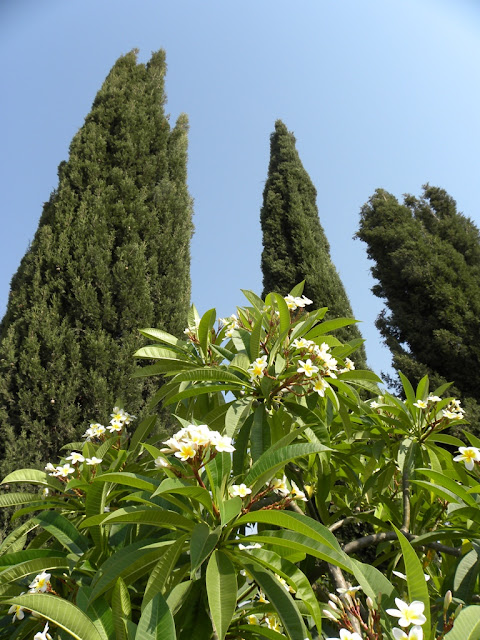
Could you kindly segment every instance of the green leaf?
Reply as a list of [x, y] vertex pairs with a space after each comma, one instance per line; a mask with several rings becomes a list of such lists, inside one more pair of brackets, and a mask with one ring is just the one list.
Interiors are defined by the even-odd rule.
[[250, 438], [250, 445], [252, 460], [255, 463], [262, 455], [266, 451], [270, 448], [271, 441], [270, 434], [270, 429], [267, 420], [265, 405], [262, 403], [255, 409]]
[[17, 492], [10, 493], [0, 494], [0, 506], [1, 508], [21, 505], [26, 504], [39, 500], [40, 497], [38, 493]]
[[104, 598], [98, 598], [89, 607], [88, 603], [91, 593], [91, 588], [87, 586], [82, 586], [78, 591], [76, 598], [76, 604], [93, 622], [102, 639], [103, 640], [116, 640], [114, 634], [114, 626], [112, 610]]
[[269, 571], [263, 568], [260, 563], [255, 562], [252, 557], [244, 562], [244, 568], [249, 572], [265, 594], [267, 598], [274, 607], [283, 625], [286, 635], [291, 640], [304, 640], [307, 636], [305, 626], [301, 615], [295, 602], [290, 594], [273, 574]]
[[175, 512], [159, 508], [140, 508], [137, 506], [132, 506], [119, 509], [110, 513], [92, 517], [87, 519], [78, 526], [83, 527], [95, 526], [99, 524], [114, 524], [123, 523], [142, 524], [156, 526], [163, 528], [180, 529], [191, 531], [195, 523]]
[[191, 564], [191, 572], [193, 573], [211, 554], [218, 542], [221, 531], [220, 527], [212, 531], [211, 531], [207, 524], [203, 523], [200, 523], [196, 525], [191, 534], [190, 552]]
[[175, 382], [192, 381], [202, 380], [203, 381], [221, 381], [237, 383], [238, 385], [242, 386], [246, 383], [236, 375], [224, 369], [218, 367], [214, 368], [205, 367], [203, 368], [198, 368], [177, 374], [174, 379]]
[[210, 309], [203, 315], [200, 321], [198, 328], [198, 337], [201, 349], [205, 358], [207, 358], [208, 354], [208, 346], [210, 342], [211, 331], [214, 325], [216, 317], [216, 313], [215, 309]]
[[46, 472], [35, 469], [22, 469], [13, 472], [7, 475], [0, 484], [10, 484], [18, 482], [21, 483], [38, 484], [47, 487], [52, 488], [57, 491], [63, 492], [64, 485], [53, 476], [49, 476]]
[[166, 332], [156, 328], [148, 328], [139, 330], [142, 335], [148, 338], [153, 338], [153, 339], [163, 343], [173, 345], [182, 348], [188, 347], [188, 343], [184, 341], [179, 339], [172, 335]]
[[308, 333], [306, 334], [305, 338], [312, 340], [329, 332], [347, 326], [355, 324], [359, 321], [355, 320], [357, 319], [339, 318], [338, 319], [328, 320], [318, 325]]
[[337, 566], [346, 571], [350, 571], [350, 559], [341, 551], [335, 550], [328, 546], [318, 542], [305, 535], [292, 531], [284, 530], [278, 531], [266, 531], [260, 534], [254, 534], [248, 538], [253, 542], [257, 542], [285, 547], [289, 549], [301, 552], [320, 559]]
[[31, 611], [36, 613], [62, 628], [77, 640], [103, 640], [100, 634], [93, 623], [82, 610], [70, 602], [61, 598], [45, 593], [39, 594], [27, 594], [20, 596], [1, 598], [3, 604], [14, 605], [19, 605]]
[[152, 542], [151, 540], [141, 540], [121, 549], [107, 559], [101, 566], [95, 575], [92, 584], [92, 590], [90, 603], [111, 588], [120, 576], [127, 586], [149, 571], [157, 562], [159, 558], [166, 550], [171, 541]]
[[427, 620], [424, 626], [425, 640], [429, 640], [429, 629], [431, 628], [430, 607], [430, 599], [422, 565], [415, 551], [405, 536], [393, 524], [392, 526], [397, 534], [398, 540], [401, 546], [407, 579], [407, 583], [410, 602], [418, 600], [425, 604], [425, 610], [424, 614]]
[[209, 393], [213, 394], [219, 392], [234, 391], [238, 391], [244, 383], [239, 380], [238, 384], [231, 383], [219, 384], [206, 384], [201, 382], [192, 385], [165, 399], [164, 404], [166, 406], [176, 403], [183, 399]]
[[175, 626], [172, 614], [168, 605], [162, 595], [158, 591], [148, 603], [143, 610], [139, 621], [135, 640], [176, 640]]
[[261, 315], [254, 325], [251, 332], [249, 349], [250, 357], [252, 362], [259, 357], [260, 341], [262, 333], [262, 327], [264, 319], [264, 315]]
[[280, 332], [281, 334], [288, 331], [290, 327], [290, 312], [284, 297], [277, 293], [273, 293], [274, 298], [279, 312], [280, 322]]
[[63, 546], [76, 555], [81, 555], [88, 550], [90, 545], [88, 538], [79, 533], [73, 523], [63, 516], [54, 511], [44, 511], [37, 515], [35, 520], [39, 525], [53, 535]]
[[237, 596], [237, 588], [236, 571], [228, 555], [219, 550], [215, 550], [211, 556], [207, 566], [206, 575], [206, 582], [207, 594], [211, 615], [218, 640], [224, 640], [236, 608]]
[[453, 628], [445, 637], [444, 640], [477, 640], [480, 636], [480, 606], [469, 606], [461, 611], [459, 615], [455, 620]]
[[95, 477], [94, 483], [101, 482], [112, 482], [118, 484], [152, 492], [156, 490], [160, 483], [155, 479], [145, 476], [128, 472], [106, 472]]
[[265, 305], [264, 306], [264, 301], [258, 296], [250, 290], [246, 290], [240, 289], [243, 294], [254, 308], [261, 312], [262, 312]]
[[130, 441], [129, 452], [135, 452], [140, 445], [149, 435], [155, 426], [156, 422], [156, 416], [148, 416], [138, 425], [133, 434]]
[[[371, 565], [365, 564], [355, 559], [351, 559], [352, 569], [356, 579], [366, 595], [379, 605], [381, 604], [383, 609], [393, 607], [395, 598], [399, 596], [393, 584], [377, 569]], [[380, 593], [382, 597], [381, 603], [376, 601]]]
[[424, 469], [422, 468], [415, 470], [419, 473], [428, 477], [441, 487], [449, 490], [457, 498], [456, 502], [464, 502], [466, 505], [478, 508], [478, 504], [474, 498], [468, 492], [465, 488], [447, 475], [431, 469]]
[[473, 549], [460, 559], [456, 568], [455, 572], [453, 588], [453, 596], [467, 604], [470, 602], [475, 588], [480, 569], [480, 558], [478, 545], [474, 545]]
[[416, 401], [416, 396], [412, 386], [408, 379], [404, 375], [403, 373], [399, 371], [399, 375], [401, 379], [405, 394], [407, 400], [410, 405], [411, 410], [414, 409], [413, 405]]
[[247, 486], [251, 487], [254, 494], [258, 491], [259, 488], [273, 477], [275, 473], [289, 462], [301, 457], [330, 450], [329, 448], [317, 443], [307, 444], [294, 444], [272, 451], [266, 451], [252, 466], [244, 481]]
[[[335, 550], [342, 554], [341, 548], [335, 536], [329, 529], [312, 518], [292, 511], [260, 510], [253, 512], [247, 513], [235, 522], [235, 526], [240, 526], [245, 524], [262, 523], [295, 531]], [[344, 554], [345, 562], [349, 561], [348, 555]]]
[[223, 526], [227, 525], [233, 518], [237, 517], [241, 510], [243, 504], [242, 500], [238, 495], [228, 500], [221, 500], [218, 502], [218, 506], [220, 513], [222, 527]]
[[235, 401], [228, 408], [225, 419], [225, 436], [234, 437], [245, 421], [248, 417], [250, 413], [252, 402], [251, 398], [242, 398]]
[[126, 585], [120, 576], [115, 583], [112, 593], [111, 601], [116, 640], [129, 640], [129, 637], [127, 623], [131, 616], [131, 603], [129, 593]]
[[178, 559], [183, 550], [185, 542], [188, 538], [188, 534], [186, 534], [170, 544], [160, 558], [153, 569], [149, 577], [142, 602], [142, 610], [147, 606], [157, 593], [163, 593], [165, 587], [174, 569]]
[[213, 512], [213, 508], [212, 499], [208, 491], [202, 487], [189, 485], [184, 484], [180, 479], [174, 478], [169, 478], [164, 480], [151, 496], [153, 497], [164, 494], [179, 494], [191, 499], [205, 506], [211, 514]]
[[259, 562], [264, 566], [284, 578], [292, 585], [296, 592], [296, 598], [302, 601], [306, 606], [316, 625], [318, 634], [321, 632], [322, 624], [322, 613], [316, 596], [305, 574], [296, 567], [295, 564], [273, 552], [265, 549], [254, 549], [247, 551]]

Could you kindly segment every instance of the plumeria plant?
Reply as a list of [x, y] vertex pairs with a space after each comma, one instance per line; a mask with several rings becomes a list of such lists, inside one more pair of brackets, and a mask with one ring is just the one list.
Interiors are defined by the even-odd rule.
[[312, 310], [301, 283], [286, 298], [273, 292], [263, 300], [246, 290], [247, 305], [217, 323], [214, 309], [200, 317], [193, 306], [183, 340], [156, 329], [141, 330], [151, 343], [138, 351], [138, 376], [161, 376], [162, 383], [150, 406], [152, 413], [161, 401], [178, 426], [174, 432], [162, 432], [153, 416], [139, 422], [122, 407], [115, 407], [105, 424], [91, 423], [81, 442], [67, 444], [59, 461], [46, 461], [44, 470], [22, 469], [4, 478], [0, 506], [18, 506], [12, 524], [20, 523], [0, 544], [0, 637], [13, 639], [144, 640], [304, 639], [353, 640], [477, 640], [480, 636], [480, 442], [465, 431], [468, 444], [448, 434], [448, 426], [466, 423], [461, 403], [447, 395], [448, 385], [430, 391], [427, 377], [414, 389], [404, 377], [404, 400], [380, 390], [376, 374], [355, 369], [355, 351], [362, 341], [342, 344], [334, 331], [356, 321], [349, 319], [325, 319], [327, 309]]

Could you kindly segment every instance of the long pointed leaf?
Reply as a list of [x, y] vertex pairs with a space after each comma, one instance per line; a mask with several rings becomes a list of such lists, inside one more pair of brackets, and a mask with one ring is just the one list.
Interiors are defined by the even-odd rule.
[[235, 611], [237, 599], [237, 582], [235, 569], [230, 559], [226, 554], [219, 550], [215, 550], [211, 556], [206, 571], [206, 581], [207, 595], [211, 614], [218, 640], [224, 640]]

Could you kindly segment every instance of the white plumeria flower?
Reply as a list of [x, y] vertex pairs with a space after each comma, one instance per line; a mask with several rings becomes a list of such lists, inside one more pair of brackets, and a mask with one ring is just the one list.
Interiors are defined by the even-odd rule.
[[[404, 574], [400, 572], [393, 570], [392, 573], [398, 577], [404, 580], [407, 580], [407, 576]], [[430, 577], [428, 574], [424, 574], [425, 580], [427, 583], [430, 579]]]
[[[14, 623], [16, 619], [20, 621], [21, 620], [23, 620], [25, 616], [24, 612], [24, 608], [20, 605], [12, 605], [7, 612], [9, 615], [13, 613], [12, 623]], [[25, 592], [23, 592], [19, 595], [24, 595]]]
[[386, 613], [392, 616], [399, 618], [398, 623], [401, 627], [407, 627], [411, 624], [418, 625], [422, 625], [426, 622], [426, 618], [423, 613], [425, 606], [423, 602], [419, 601], [412, 601], [412, 603], [408, 604], [398, 598], [395, 598], [395, 603], [399, 609], [387, 609]]
[[299, 360], [300, 367], [297, 368], [297, 372], [300, 373], [304, 373], [306, 377], [311, 377], [313, 374], [318, 373], [319, 369], [317, 366], [312, 363], [311, 359], [307, 359], [305, 362], [301, 360]]
[[328, 385], [322, 377], [317, 377], [315, 380], [313, 390], [318, 393], [319, 397], [324, 397], [325, 393], [326, 388], [327, 389]]
[[344, 371], [348, 371], [355, 370], [355, 365], [353, 361], [347, 357], [346, 359], [345, 357], [345, 367]]
[[296, 296], [295, 301], [295, 302], [298, 307], [304, 308], [304, 307], [313, 303], [313, 301], [309, 299], [304, 295], [302, 294], [301, 298]]
[[251, 374], [251, 379], [260, 378], [264, 376], [264, 371], [267, 366], [267, 357], [266, 355], [256, 359], [253, 363], [251, 363], [247, 371]]
[[124, 421], [116, 420], [112, 419], [110, 423], [107, 427], [108, 430], [112, 433], [121, 431], [124, 425]]
[[354, 586], [356, 587], [338, 588], [336, 590], [340, 595], [344, 595], [355, 596], [356, 592], [362, 589], [361, 588], [360, 586]]
[[53, 472], [57, 469], [56, 468], [53, 464], [49, 462], [45, 467], [45, 471], [52, 472]]
[[276, 617], [276, 616], [272, 614], [268, 614], [270, 615], [267, 615], [265, 620], [268, 628], [274, 631], [281, 632], [281, 627], [280, 622]]
[[179, 449], [174, 455], [184, 462], [195, 457], [197, 450], [194, 444], [190, 442], [180, 442], [179, 445]]
[[169, 464], [167, 460], [161, 456], [159, 456], [154, 460], [155, 466], [155, 467], [160, 468], [164, 468], [169, 466]]
[[335, 638], [327, 638], [327, 640], [362, 640], [361, 636], [357, 633], [355, 632], [351, 632], [346, 629], [340, 629], [339, 635], [339, 639]]
[[84, 462], [85, 460], [84, 456], [81, 454], [77, 452], [72, 452], [69, 457], [64, 458], [68, 461], [71, 461], [72, 464], [75, 464], [79, 462]]
[[42, 572], [35, 577], [33, 581], [29, 586], [30, 592], [38, 593], [42, 593], [46, 592], [49, 585], [49, 582], [51, 575], [50, 573]]
[[103, 459], [98, 458], [94, 456], [91, 458], [86, 458], [86, 464], [89, 466], [97, 465], [101, 463], [102, 463]]
[[473, 470], [475, 462], [480, 462], [480, 450], [475, 447], [458, 447], [459, 455], [455, 456], [452, 460], [459, 462], [464, 462], [467, 470]]
[[408, 634], [403, 630], [396, 627], [393, 628], [392, 631], [395, 640], [423, 640], [423, 630], [421, 626], [415, 625], [410, 629]]
[[249, 625], [257, 625], [259, 624], [258, 620], [255, 615], [252, 614], [247, 616], [247, 621]]
[[278, 493], [284, 497], [288, 496], [290, 492], [287, 486], [287, 482], [285, 474], [282, 479], [274, 478], [271, 482], [272, 488]]
[[443, 417], [448, 418], [446, 419], [453, 420], [462, 419], [463, 415], [460, 413], [456, 413], [447, 409], [442, 411], [442, 413]]
[[305, 338], [299, 338], [301, 339], [296, 339], [292, 342], [294, 348], [299, 349], [306, 349], [313, 345], [313, 341], [304, 339]]
[[229, 495], [232, 497], [238, 496], [243, 498], [252, 493], [252, 490], [243, 483], [239, 484], [241, 485], [232, 485], [229, 489]]
[[210, 444], [212, 432], [209, 429], [207, 425], [189, 425], [187, 429], [188, 429], [189, 438], [195, 445], [200, 446], [207, 446]]
[[417, 402], [413, 403], [413, 407], [414, 406], [421, 409], [426, 409], [428, 405], [427, 401], [419, 400]]
[[65, 463], [67, 464], [61, 465], [56, 467], [56, 471], [53, 473], [48, 475], [54, 475], [63, 477], [67, 477], [69, 475], [74, 473], [76, 468], [72, 467], [69, 463]]
[[428, 402], [440, 402], [441, 400], [442, 399], [438, 396], [434, 395], [429, 395], [427, 399]]
[[48, 633], [49, 627], [48, 621], [45, 625], [43, 632], [37, 632], [35, 635], [33, 640], [52, 640], [52, 636]]
[[293, 311], [297, 309], [297, 298], [296, 298], [290, 294], [288, 294], [288, 295], [284, 297], [284, 299], [287, 305], [288, 309]]
[[291, 484], [292, 487], [291, 496], [294, 500], [301, 500], [306, 502], [307, 498], [304, 492], [300, 490], [296, 484], [292, 481]]
[[111, 420], [119, 421], [123, 422], [126, 417], [126, 413], [123, 408], [114, 407], [113, 413], [109, 416], [113, 419]]
[[212, 443], [215, 448], [217, 452], [234, 452], [235, 448], [232, 444], [232, 439], [228, 436], [221, 436], [218, 432], [214, 431], [210, 433], [212, 433]]
[[380, 407], [380, 404], [378, 402], [374, 401], [372, 401], [369, 406], [373, 409], [376, 409]]

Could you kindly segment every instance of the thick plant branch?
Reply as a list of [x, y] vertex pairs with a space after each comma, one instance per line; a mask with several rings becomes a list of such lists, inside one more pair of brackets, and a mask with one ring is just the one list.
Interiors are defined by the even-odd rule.
[[[350, 542], [343, 546], [343, 551], [348, 554], [355, 553], [366, 547], [379, 544], [380, 542], [397, 539], [397, 534], [392, 531], [388, 532], [384, 532], [363, 537], [357, 540]], [[458, 557], [461, 557], [461, 550], [457, 548], [449, 547], [440, 543], [432, 542], [421, 546], [429, 548], [441, 553], [444, 553]], [[406, 532], [406, 536], [409, 541], [416, 540], [417, 536]]]
[[410, 484], [408, 474], [407, 465], [405, 464], [404, 470], [402, 476], [402, 482], [403, 504], [403, 521], [401, 529], [402, 533], [407, 534], [409, 533], [411, 515], [410, 508]]

